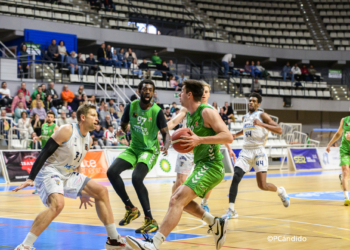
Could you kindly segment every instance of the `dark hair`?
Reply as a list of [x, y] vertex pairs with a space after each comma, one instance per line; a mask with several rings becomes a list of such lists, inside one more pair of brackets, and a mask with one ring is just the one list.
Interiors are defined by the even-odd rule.
[[153, 87], [153, 91], [155, 91], [155, 85], [153, 81], [148, 79], [144, 79], [146, 80], [141, 81], [138, 86], [138, 89], [140, 93], [143, 85], [144, 84], [151, 84]]
[[6, 82], [5, 81], [1, 83], [3, 84], [0, 86], [4, 87], [3, 86]]
[[22, 44], [21, 47], [21, 52], [23, 50], [23, 46], [26, 46], [26, 44]]
[[169, 107], [164, 108], [167, 110], [171, 108]]
[[175, 112], [181, 110], [179, 108], [175, 108]]
[[49, 114], [54, 116], [55, 119], [55, 113], [52, 111], [48, 111], [47, 114], [48, 116]]
[[93, 142], [97, 141], [96, 142], [98, 141], [98, 138], [94, 137], [93, 138]]
[[65, 43], [62, 39], [61, 41], [60, 40], [58, 44], [60, 45], [60, 43], [63, 42], [63, 47], [65, 44]]
[[200, 102], [203, 95], [204, 89], [203, 85], [201, 81], [193, 80], [186, 80], [183, 82], [183, 86], [185, 87], [187, 93], [191, 92], [194, 100], [196, 102]]
[[26, 111], [22, 111], [24, 112], [21, 112], [21, 118], [23, 114], [26, 114], [27, 118], [28, 116], [28, 115]]
[[35, 97], [38, 95], [39, 95], [41, 99], [42, 95], [39, 93], [37, 93]]
[[77, 119], [79, 123], [81, 120], [81, 115], [85, 115], [85, 116], [87, 115], [89, 110], [92, 109], [96, 110], [96, 106], [91, 104], [82, 104], [84, 105], [80, 105], [77, 111]]
[[45, 101], [47, 101], [49, 96], [53, 97], [52, 96], [52, 94], [49, 94], [45, 97]]
[[124, 108], [125, 106], [125, 105], [121, 103], [119, 105], [123, 106]]
[[120, 48], [119, 51], [120, 54], [123, 49], [124, 51], [124, 48]]
[[110, 124], [109, 126], [108, 124], [108, 128], [112, 127], [114, 126]]
[[253, 92], [255, 93], [251, 93], [249, 96], [249, 98], [253, 97], [257, 98], [259, 104], [260, 103], [262, 102], [262, 98], [260, 94]]

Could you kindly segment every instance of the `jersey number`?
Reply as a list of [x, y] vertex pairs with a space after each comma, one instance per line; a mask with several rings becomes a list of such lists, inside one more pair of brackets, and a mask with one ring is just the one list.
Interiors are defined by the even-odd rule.
[[261, 166], [259, 165], [263, 166], [264, 165], [264, 161], [260, 160], [262, 161], [257, 161], [256, 164], [256, 166]]
[[136, 123], [139, 124], [143, 125], [147, 119], [143, 117], [139, 116], [137, 118], [138, 122]]
[[[74, 160], [75, 160], [79, 158], [78, 163], [81, 159], [82, 155], [80, 152], [76, 152], [76, 156]], [[80, 158], [79, 156], [80, 154]]]
[[252, 131], [248, 131], [245, 133], [246, 137], [251, 137], [251, 135]]

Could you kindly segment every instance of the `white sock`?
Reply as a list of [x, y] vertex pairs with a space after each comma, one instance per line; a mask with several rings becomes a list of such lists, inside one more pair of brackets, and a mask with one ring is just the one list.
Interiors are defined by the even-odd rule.
[[345, 199], [349, 199], [348, 192], [349, 191], [344, 191], [344, 193]]
[[120, 236], [117, 231], [115, 223], [110, 224], [106, 225], [105, 226], [107, 232], [108, 238], [109, 236], [111, 240], [112, 239], [119, 240]]
[[283, 189], [280, 187], [277, 188], [277, 193], [279, 194], [283, 194], [284, 190], [283, 192]]
[[161, 244], [163, 243], [166, 237], [161, 233], [159, 232], [157, 232], [153, 238], [153, 243], [157, 249], [159, 249]]
[[234, 210], [234, 203], [229, 203], [229, 207], [233, 212]]
[[26, 237], [24, 241], [23, 240], [23, 244], [24, 246], [28, 246], [32, 247], [34, 243], [38, 237], [39, 236], [34, 235], [33, 233], [29, 232]]
[[202, 220], [208, 224], [209, 225], [213, 225], [215, 221], [215, 217], [209, 213], [207, 212], [205, 212], [202, 218]]
[[204, 205], [208, 205], [208, 199], [204, 198], [203, 197], [201, 204]]

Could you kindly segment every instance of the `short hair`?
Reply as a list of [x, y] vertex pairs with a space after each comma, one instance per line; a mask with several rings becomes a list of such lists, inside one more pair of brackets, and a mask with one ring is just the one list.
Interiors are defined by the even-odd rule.
[[260, 103], [262, 102], [262, 96], [260, 94], [253, 92], [255, 93], [251, 93], [249, 96], [249, 98], [253, 97], [257, 98], [259, 104]]
[[125, 105], [121, 103], [120, 102], [119, 107], [120, 105], [124, 107], [125, 107]]
[[61, 42], [63, 42], [63, 47], [65, 44], [66, 43], [62, 40], [60, 40], [58, 44], [60, 45]]
[[164, 108], [167, 110], [171, 108], [169, 107]]
[[3, 84], [0, 86], [4, 87], [3, 86], [6, 82], [5, 81], [1, 83]]
[[27, 117], [28, 115], [26, 111], [22, 111], [24, 112], [21, 112], [21, 118], [23, 114], [26, 114]]
[[109, 124], [111, 125], [108, 125], [108, 128], [113, 127], [114, 129], [113, 125]]
[[85, 115], [85, 116], [87, 115], [89, 110], [92, 109], [96, 110], [96, 106], [92, 104], [84, 104], [80, 106], [79, 107], [77, 111], [77, 119], [79, 123], [81, 120], [81, 115]]
[[203, 88], [206, 87], [210, 88], [209, 89], [210, 92], [211, 90], [211, 85], [203, 81], [202, 82]]
[[148, 79], [144, 79], [146, 80], [143, 80], [139, 83], [138, 88], [138, 89], [140, 93], [143, 85], [144, 84], [151, 84], [153, 87], [153, 91], [155, 91], [155, 85], [153, 81]]
[[176, 102], [171, 103], [174, 104], [176, 104]]
[[48, 110], [47, 115], [53, 115], [55, 119], [55, 113], [53, 111], [49, 111]]
[[94, 137], [93, 138], [93, 142], [97, 142], [98, 140], [98, 138]]
[[183, 86], [185, 87], [187, 93], [191, 92], [193, 97], [194, 101], [199, 102], [200, 102], [203, 95], [204, 90], [203, 85], [201, 81], [193, 80], [186, 80], [183, 82]]
[[181, 110], [179, 108], [175, 108], [175, 112]]

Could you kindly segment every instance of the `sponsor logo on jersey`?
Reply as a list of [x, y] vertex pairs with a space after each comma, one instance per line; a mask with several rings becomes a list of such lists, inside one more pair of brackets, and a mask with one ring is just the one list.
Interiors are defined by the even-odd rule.
[[60, 180], [55, 180], [56, 183], [59, 187], [60, 183]]
[[133, 117], [137, 118], [135, 117], [137, 117], [137, 113], [135, 113], [137, 112], [133, 113]]
[[144, 159], [146, 160], [148, 155], [147, 153], [143, 153], [140, 157], [139, 160]]
[[303, 156], [294, 156], [294, 158], [293, 158], [295, 163], [306, 163], [305, 157]]
[[151, 122], [152, 122], [152, 117], [149, 117], [148, 121]]
[[87, 152], [88, 148], [88, 144], [85, 144], [85, 149]]
[[185, 161], [187, 161], [187, 159], [183, 154], [180, 158], [180, 160]]
[[171, 166], [168, 160], [166, 159], [162, 159], [160, 162], [160, 167], [163, 171], [167, 173], [170, 172], [171, 168]]
[[59, 176], [57, 175], [52, 175], [51, 178], [59, 178]]
[[68, 171], [74, 171], [72, 170], [76, 167], [73, 165], [69, 165], [67, 164], [63, 167]]

